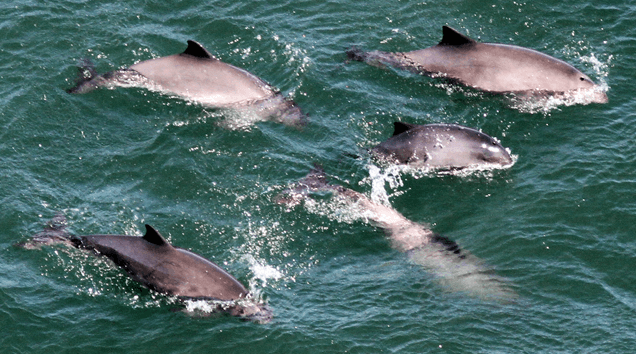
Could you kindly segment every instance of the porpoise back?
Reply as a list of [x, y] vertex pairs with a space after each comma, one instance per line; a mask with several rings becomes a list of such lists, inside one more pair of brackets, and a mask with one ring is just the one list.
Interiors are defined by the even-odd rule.
[[243, 69], [223, 62], [212, 55], [197, 42], [188, 39], [188, 48], [182, 53], [140, 62], [128, 68], [134, 70], [158, 85], [164, 90], [206, 105], [215, 106], [227, 106], [248, 103], [272, 98], [276, 93], [271, 86], [256, 76]]
[[529, 48], [512, 45], [493, 43], [480, 43], [447, 26], [443, 26], [443, 38], [437, 45], [416, 51], [391, 53], [378, 51], [364, 52], [358, 49], [348, 50], [349, 58], [378, 66], [388, 65], [435, 77], [443, 77], [467, 86], [480, 90], [493, 93], [513, 93], [530, 96], [568, 96], [576, 94], [584, 95], [589, 102], [606, 103], [607, 97], [589, 77], [566, 62]]
[[146, 225], [146, 233], [143, 237], [116, 235], [97, 235], [77, 236], [73, 237], [78, 247], [93, 250], [102, 255], [106, 256], [123, 269], [135, 280], [149, 288], [158, 292], [170, 295], [188, 298], [222, 300], [236, 300], [248, 296], [248, 290], [231, 275], [214, 263], [192, 252], [170, 245], [152, 226]]
[[306, 117], [293, 100], [283, 97], [280, 92], [258, 77], [245, 70], [223, 62], [211, 54], [201, 44], [188, 39], [188, 46], [184, 52], [177, 54], [139, 62], [127, 68], [108, 72], [100, 75], [88, 60], [83, 61], [79, 68], [80, 74], [75, 86], [67, 90], [69, 93], [82, 94], [101, 87], [141, 87], [151, 90], [176, 95], [187, 100], [215, 108], [228, 108], [240, 111], [248, 121], [270, 120], [292, 126], [301, 127], [306, 124]]
[[21, 242], [16, 245], [28, 249], [38, 249], [45, 245], [61, 243], [92, 251], [99, 256], [104, 256], [110, 259], [133, 279], [148, 288], [163, 294], [175, 296], [182, 300], [211, 300], [212, 307], [206, 306], [213, 312], [219, 311], [261, 323], [270, 322], [273, 313], [267, 306], [255, 300], [244, 286], [235, 278], [216, 264], [190, 251], [172, 246], [152, 227], [146, 224], [146, 233], [143, 237], [122, 235], [70, 235], [66, 230], [66, 218], [62, 215], [58, 215], [49, 221], [43, 231], [35, 235], [28, 242]]
[[438, 169], [460, 169], [469, 167], [492, 166], [508, 166], [512, 164], [513, 160], [509, 152], [496, 140], [488, 135], [474, 129], [454, 124], [439, 124], [419, 125], [400, 122], [394, 122], [395, 131], [392, 137], [371, 149], [372, 155], [380, 159], [391, 163], [406, 164], [418, 167], [426, 167]]

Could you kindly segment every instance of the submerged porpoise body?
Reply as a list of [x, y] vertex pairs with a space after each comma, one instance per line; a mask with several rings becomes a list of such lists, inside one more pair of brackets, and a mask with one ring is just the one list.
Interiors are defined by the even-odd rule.
[[566, 62], [528, 48], [512, 45], [493, 43], [480, 43], [447, 26], [443, 26], [443, 38], [437, 45], [419, 50], [407, 52], [387, 52], [375, 51], [367, 52], [354, 48], [347, 52], [349, 59], [361, 61], [377, 66], [387, 65], [434, 77], [443, 77], [466, 86], [492, 93], [512, 93], [522, 97], [552, 96], [566, 98], [576, 95], [583, 96], [583, 103], [606, 103], [608, 99], [606, 94], [586, 75]]
[[134, 280], [156, 292], [184, 299], [199, 300], [211, 300], [219, 302], [217, 309], [237, 316], [256, 319], [262, 321], [272, 315], [266, 307], [249, 301], [250, 293], [238, 280], [216, 264], [190, 251], [173, 246], [150, 225], [146, 225], [146, 233], [143, 237], [122, 235], [71, 235], [66, 232], [66, 219], [59, 215], [50, 221], [46, 228], [29, 241], [21, 245], [26, 248], [36, 248], [43, 244], [66, 243], [81, 249], [90, 250], [98, 255], [107, 257], [126, 272]]
[[90, 63], [80, 67], [80, 77], [75, 87], [67, 91], [71, 93], [86, 93], [100, 87], [143, 87], [157, 91], [170, 93], [206, 106], [224, 108], [250, 107], [259, 109], [264, 117], [290, 125], [303, 125], [305, 117], [293, 101], [286, 99], [270, 85], [258, 77], [245, 70], [223, 62], [210, 53], [201, 44], [188, 39], [188, 46], [183, 53], [142, 61], [125, 69], [113, 71], [98, 75]]
[[486, 134], [474, 129], [454, 124], [438, 124], [418, 125], [399, 122], [394, 122], [394, 133], [392, 137], [371, 149], [371, 155], [388, 162], [437, 169], [455, 169], [489, 167], [507, 167], [513, 165], [513, 160], [509, 152], [498, 141]]
[[446, 290], [463, 293], [486, 300], [503, 301], [508, 301], [516, 297], [516, 293], [505, 279], [496, 275], [483, 261], [470, 253], [461, 249], [457, 243], [446, 237], [436, 233], [424, 225], [411, 221], [393, 208], [374, 201], [363, 194], [342, 186], [329, 184], [321, 167], [317, 166], [293, 187], [281, 194], [278, 199], [278, 203], [292, 207], [309, 198], [311, 193], [327, 191], [333, 193], [335, 198], [339, 198], [352, 209], [361, 213], [361, 218], [382, 229], [386, 232], [393, 248], [407, 254], [411, 260], [435, 276], [435, 278]]

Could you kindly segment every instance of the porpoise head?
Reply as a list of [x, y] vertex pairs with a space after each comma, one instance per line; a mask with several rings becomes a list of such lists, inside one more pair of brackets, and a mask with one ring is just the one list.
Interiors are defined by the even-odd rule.
[[562, 62], [565, 68], [560, 72], [561, 76], [560, 78], [555, 75], [555, 80], [559, 80], [559, 84], [568, 89], [564, 92], [575, 95], [579, 93], [586, 96], [586, 101], [597, 103], [607, 103], [608, 99], [607, 94], [603, 91], [601, 87], [593, 82], [590, 77], [565, 62]]
[[598, 103], [606, 103], [609, 101], [606, 93], [586, 75], [578, 71], [577, 76], [579, 81], [579, 85], [578, 91], [582, 93], [589, 98], [589, 102]]
[[510, 165], [513, 161], [511, 156], [507, 150], [495, 139], [485, 134], [481, 133], [477, 139], [480, 148], [475, 148], [471, 151], [473, 159], [484, 163], [493, 164], [504, 166]]

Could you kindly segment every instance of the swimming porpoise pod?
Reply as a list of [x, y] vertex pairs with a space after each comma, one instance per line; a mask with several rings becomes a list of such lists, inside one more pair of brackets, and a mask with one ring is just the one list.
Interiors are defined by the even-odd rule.
[[400, 122], [394, 122], [394, 132], [392, 137], [371, 149], [371, 154], [378, 159], [393, 163], [436, 169], [443, 169], [450, 170], [455, 169], [489, 167], [507, 167], [513, 165], [513, 160], [508, 150], [495, 139], [486, 134], [474, 129], [454, 124], [437, 124], [419, 125]]
[[263, 120], [267, 119], [294, 126], [304, 125], [306, 118], [293, 101], [286, 99], [270, 85], [256, 76], [245, 70], [223, 62], [210, 53], [197, 41], [189, 40], [186, 50], [182, 53], [139, 62], [125, 69], [112, 71], [99, 75], [90, 62], [84, 61], [79, 68], [80, 74], [75, 86], [67, 91], [71, 93], [86, 93], [100, 87], [143, 87], [151, 90], [173, 94], [202, 105], [218, 108], [250, 108], [262, 116]]
[[146, 225], [146, 232], [143, 237], [122, 235], [71, 235], [66, 232], [66, 220], [64, 216], [58, 215], [51, 220], [43, 231], [33, 236], [30, 240], [19, 245], [26, 249], [38, 248], [46, 244], [64, 243], [81, 249], [93, 251], [96, 255], [107, 257], [126, 272], [131, 278], [148, 288], [159, 293], [177, 297], [183, 300], [211, 300], [217, 311], [259, 322], [268, 322], [271, 318], [271, 311], [262, 304], [252, 301], [249, 291], [235, 278], [216, 264], [190, 251], [173, 246], [150, 225]]
[[575, 96], [582, 96], [582, 103], [608, 103], [607, 95], [586, 75], [566, 62], [529, 48], [512, 45], [493, 43], [480, 43], [447, 26], [443, 26], [443, 38], [437, 45], [419, 50], [407, 52], [389, 52], [375, 51], [365, 52], [355, 47], [346, 52], [350, 59], [382, 67], [386, 65], [433, 77], [442, 77], [454, 82], [486, 92], [501, 94], [511, 93], [519, 97], [546, 97], [569, 98]]

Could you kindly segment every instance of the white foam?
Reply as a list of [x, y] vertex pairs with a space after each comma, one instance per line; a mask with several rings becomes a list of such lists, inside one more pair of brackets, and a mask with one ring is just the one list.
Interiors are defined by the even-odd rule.
[[[380, 203], [386, 206], [390, 206], [389, 198], [400, 195], [405, 192], [396, 190], [404, 186], [402, 176], [407, 174], [416, 179], [427, 177], [444, 176], [448, 175], [466, 178], [471, 176], [485, 178], [493, 178], [495, 170], [507, 169], [513, 166], [518, 159], [518, 155], [511, 154], [510, 150], [506, 148], [512, 159], [512, 163], [507, 165], [491, 164], [485, 163], [458, 169], [446, 170], [448, 169], [438, 169], [425, 166], [416, 167], [408, 165], [390, 164], [380, 164], [380, 166], [370, 163], [367, 166], [369, 173], [369, 177], [362, 180], [359, 184], [368, 184], [372, 186], [371, 199], [375, 202]], [[388, 194], [384, 188], [387, 184], [392, 192]]]
[[[249, 263], [251, 272], [252, 271], [254, 280], [259, 280], [263, 287], [267, 287], [267, 283], [269, 279], [278, 280], [283, 277], [283, 273], [275, 267], [270, 265], [266, 264], [264, 260], [259, 261], [252, 254], [247, 254], [242, 257]], [[251, 293], [257, 290], [255, 289], [250, 289]]]
[[394, 190], [404, 185], [401, 176], [402, 169], [400, 165], [393, 165], [389, 166], [383, 170], [377, 166], [369, 163], [368, 167], [369, 171], [369, 180], [371, 184], [371, 200], [386, 206], [391, 206], [389, 199], [390, 198], [385, 189], [385, 185], [389, 184], [389, 189]]

